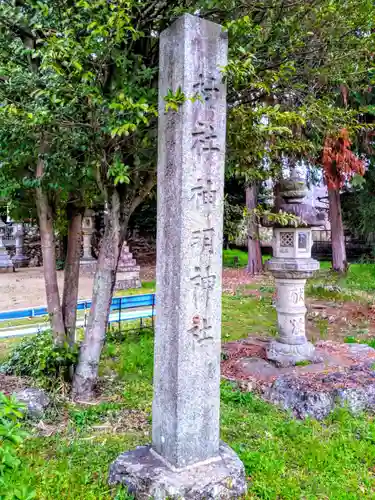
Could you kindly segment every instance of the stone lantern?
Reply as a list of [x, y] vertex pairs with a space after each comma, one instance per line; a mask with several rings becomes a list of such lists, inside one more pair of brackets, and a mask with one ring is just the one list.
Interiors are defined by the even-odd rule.
[[15, 268], [23, 267], [27, 267], [29, 263], [29, 259], [24, 254], [24, 227], [22, 223], [18, 223], [14, 226], [15, 248], [15, 255], [12, 260]]
[[325, 214], [317, 214], [316, 210], [310, 205], [303, 203], [307, 189], [304, 181], [292, 175], [290, 179], [281, 182], [281, 195], [284, 201], [281, 205], [281, 211], [293, 215], [297, 218], [284, 227], [273, 224], [268, 220], [263, 220], [263, 225], [273, 226], [273, 258], [267, 262], [266, 267], [275, 278], [277, 296], [276, 301], [276, 306], [278, 322], [278, 337], [270, 342], [267, 348], [267, 358], [281, 366], [292, 366], [299, 362], [306, 361], [318, 361], [315, 354], [315, 348], [307, 339], [305, 329], [306, 308], [305, 303], [305, 288], [306, 280], [312, 277], [313, 273], [319, 269], [319, 263], [310, 257], [313, 244], [312, 235], [312, 227], [322, 225]]
[[14, 269], [13, 264], [7, 251], [4, 244], [3, 240], [5, 236], [5, 231], [6, 225], [0, 218], [0, 272], [13, 272]]
[[86, 209], [84, 215], [82, 222], [83, 249], [83, 255], [80, 262], [81, 269], [91, 272], [95, 272], [96, 268], [96, 260], [92, 256], [92, 246], [91, 244], [92, 236], [95, 230], [94, 224], [94, 220], [95, 212], [90, 209]]

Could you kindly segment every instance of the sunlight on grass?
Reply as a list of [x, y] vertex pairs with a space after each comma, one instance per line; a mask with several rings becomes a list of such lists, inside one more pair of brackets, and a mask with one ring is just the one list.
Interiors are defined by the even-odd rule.
[[275, 330], [276, 320], [276, 312], [269, 298], [249, 296], [233, 296], [223, 295], [222, 335], [223, 341], [236, 340], [251, 335], [273, 335], [277, 332]]
[[[223, 267], [246, 267], [248, 262], [248, 256], [247, 252], [237, 249], [227, 249], [223, 251]], [[262, 255], [263, 263], [271, 257], [268, 255]]]

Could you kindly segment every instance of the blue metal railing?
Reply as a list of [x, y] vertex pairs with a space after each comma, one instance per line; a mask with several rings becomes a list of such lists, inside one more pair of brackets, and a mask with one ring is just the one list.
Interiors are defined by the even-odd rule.
[[[115, 297], [112, 300], [107, 324], [118, 323], [118, 329], [121, 334], [121, 326], [122, 322], [140, 320], [141, 329], [143, 326], [143, 319], [152, 319], [152, 326], [154, 325], [155, 305], [155, 294], [138, 295]], [[33, 334], [49, 329], [48, 324], [40, 325], [35, 325], [6, 328], [1, 329], [1, 322], [24, 319], [40, 318], [48, 320], [48, 312], [46, 307], [37, 307], [19, 310], [15, 310], [0, 312], [0, 338]], [[78, 302], [77, 307], [77, 311], [84, 311], [84, 319], [81, 318], [77, 319], [77, 327], [85, 327], [87, 320], [87, 311], [90, 309], [92, 300]]]
[[[142, 307], [155, 307], [155, 294], [146, 294], [142, 295], [113, 297], [110, 309], [111, 312], [121, 310], [132, 309]], [[27, 319], [37, 317], [47, 316], [48, 312], [46, 307], [37, 307], [35, 308], [30, 308], [0, 312], [0, 321], [5, 321], [21, 319]], [[91, 300], [77, 302], [77, 311], [88, 310], [91, 306]]]

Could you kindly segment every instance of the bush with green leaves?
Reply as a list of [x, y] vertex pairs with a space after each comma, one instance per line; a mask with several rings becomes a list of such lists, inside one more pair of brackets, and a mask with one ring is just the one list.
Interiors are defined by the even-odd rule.
[[68, 380], [71, 366], [76, 365], [78, 358], [78, 347], [65, 344], [62, 346], [54, 346], [52, 335], [50, 331], [37, 334], [36, 336], [26, 338], [14, 347], [6, 361], [1, 367], [1, 371], [6, 374], [29, 377], [35, 379], [41, 384], [45, 386], [52, 386], [58, 380]]
[[22, 429], [21, 425], [21, 421], [24, 415], [23, 406], [13, 397], [7, 397], [0, 391], [0, 500], [30, 500], [35, 497], [35, 492], [31, 491], [26, 485], [20, 490], [14, 490], [10, 474], [21, 465], [21, 461], [17, 454], [17, 449], [27, 435]]
[[23, 417], [22, 406], [18, 403], [14, 397], [7, 398], [4, 394], [0, 392], [0, 485], [1, 485], [4, 477], [7, 472], [18, 466], [19, 460], [16, 456], [15, 450], [22, 441], [25, 435], [25, 434], [20, 427], [20, 421]]

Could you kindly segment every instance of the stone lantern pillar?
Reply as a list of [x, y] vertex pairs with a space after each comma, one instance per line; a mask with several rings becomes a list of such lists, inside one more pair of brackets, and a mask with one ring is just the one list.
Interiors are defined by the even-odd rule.
[[28, 267], [29, 259], [24, 254], [24, 227], [22, 223], [18, 223], [14, 225], [15, 229], [14, 231], [15, 243], [15, 249], [16, 253], [12, 260], [15, 268], [24, 267]]
[[86, 209], [84, 215], [82, 222], [83, 249], [83, 255], [80, 262], [81, 268], [85, 271], [92, 272], [96, 272], [96, 259], [92, 255], [92, 247], [91, 242], [94, 231], [94, 218], [95, 212], [90, 209]]
[[0, 272], [13, 272], [14, 269], [13, 264], [8, 253], [6, 249], [3, 240], [5, 235], [5, 231], [6, 225], [0, 218]]
[[278, 337], [269, 344], [267, 350], [268, 359], [275, 362], [280, 366], [292, 366], [301, 361], [317, 361], [314, 347], [307, 339], [305, 329], [306, 308], [305, 303], [305, 288], [306, 280], [311, 277], [315, 271], [319, 269], [319, 263], [311, 257], [312, 241], [312, 227], [322, 225], [321, 217], [312, 206], [302, 203], [307, 191], [304, 181], [295, 177], [281, 182], [281, 195], [284, 201], [281, 206], [281, 210], [297, 217], [297, 221], [292, 221], [286, 226], [276, 226], [264, 220], [263, 225], [273, 226], [273, 258], [267, 262], [266, 267], [275, 278], [277, 298], [276, 303], [278, 322]]

